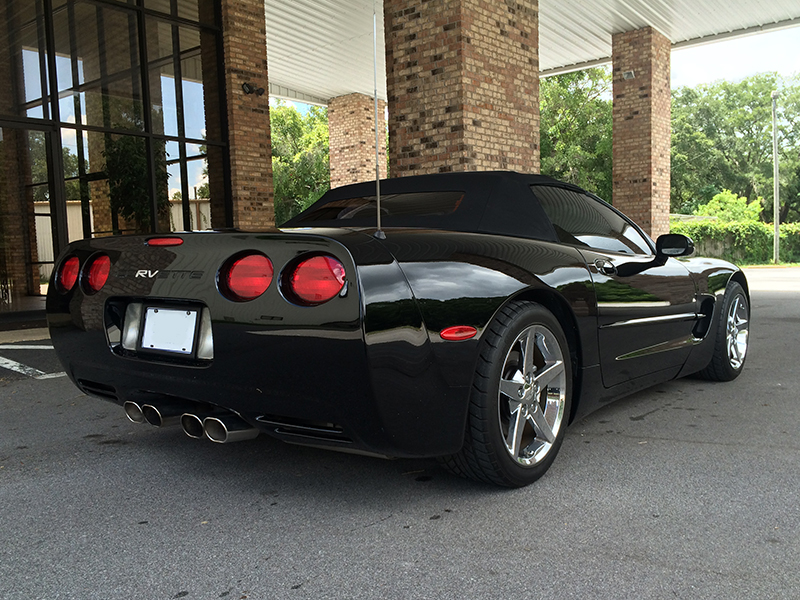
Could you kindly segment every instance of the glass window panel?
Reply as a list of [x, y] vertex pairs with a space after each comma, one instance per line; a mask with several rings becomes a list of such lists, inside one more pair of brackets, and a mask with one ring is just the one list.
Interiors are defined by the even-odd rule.
[[200, 46], [200, 30], [188, 27], [179, 27], [179, 34], [180, 51], [183, 57], [187, 54], [195, 54], [199, 56]]
[[178, 162], [180, 157], [179, 148], [179, 143], [176, 141], [168, 141], [165, 146], [166, 152], [166, 159], [169, 172], [179, 173], [179, 167]]
[[182, 61], [182, 82], [185, 129], [185, 137], [192, 139], [201, 140], [206, 139], [206, 121], [204, 101], [204, 93], [200, 57], [196, 56]]
[[179, 136], [178, 121], [178, 115], [174, 72], [171, 62], [164, 66], [150, 70], [151, 110], [154, 133], [161, 133], [171, 136]]
[[143, 4], [144, 8], [154, 11], [163, 13], [167, 15], [171, 14], [171, 0], [143, 0]]
[[27, 104], [37, 100], [41, 101], [42, 97], [42, 77], [40, 55], [37, 48], [23, 47], [21, 53], [23, 71], [24, 91], [24, 99]]
[[552, 222], [560, 240], [565, 243], [618, 253], [635, 254], [649, 254], [651, 250], [647, 242], [626, 219], [606, 204], [587, 195], [562, 188], [540, 185], [536, 185], [532, 188], [542, 207]]
[[182, 18], [197, 22], [200, 19], [199, 12], [198, 0], [177, 0], [177, 8], [178, 16]]
[[[166, 15], [177, 14], [178, 17], [196, 22], [200, 21], [200, 0], [143, 0], [143, 4], [146, 9], [159, 12]], [[213, 4], [214, 0], [201, 0], [204, 3], [209, 5], [204, 7], [204, 20], [210, 24], [213, 24]], [[177, 11], [173, 13], [173, 8]], [[209, 15], [207, 18], [205, 14]]]
[[89, 181], [89, 193], [91, 200], [92, 232], [92, 237], [102, 237], [111, 235], [115, 233], [109, 201], [109, 188], [107, 180]]
[[3, 18], [0, 28], [0, 80], [11, 83], [10, 89], [0, 95], [0, 114], [41, 118], [48, 116], [42, 106], [43, 86], [48, 84], [42, 81], [42, 67], [45, 56], [45, 47], [39, 43], [43, 29], [43, 21], [37, 13], [37, 4], [29, 1], [15, 0], [3, 4], [2, 14]]
[[180, 148], [178, 142], [174, 141], [168, 141], [165, 146], [167, 155], [168, 187], [168, 194], [170, 206], [170, 231], [179, 231], [191, 227], [189, 223], [184, 226], [183, 212], [183, 182], [181, 174]]
[[[77, 1], [73, 6], [74, 18], [71, 25], [68, 10], [58, 11], [53, 17], [57, 53], [70, 57], [59, 61], [57, 70], [59, 89], [80, 91], [85, 100], [80, 106], [85, 112], [85, 123], [95, 126], [119, 129], [143, 130], [144, 126], [141, 109], [141, 76], [138, 66], [138, 31], [135, 12]], [[75, 122], [75, 108], [69, 109], [65, 104], [61, 104], [66, 112], [62, 120], [66, 122]], [[72, 61], [76, 61], [79, 82], [73, 81], [72, 70]], [[74, 47], [76, 56], [70, 56]], [[76, 83], [82, 86], [76, 90]]]
[[193, 230], [204, 230], [211, 229], [210, 214], [210, 208], [207, 169], [207, 164], [204, 158], [187, 161], [187, 168], [190, 193], [190, 211]]
[[[62, 150], [62, 157], [64, 173], [65, 178], [79, 177], [79, 157], [81, 153], [78, 142], [78, 133], [75, 129], [69, 128], [61, 128]], [[83, 144], [84, 139], [82, 137], [81, 142]]]
[[35, 213], [36, 259], [40, 264], [34, 266], [35, 271], [34, 276], [35, 277], [33, 294], [46, 295], [50, 278], [53, 268], [53, 263], [55, 256], [52, 232], [52, 221], [49, 211], [49, 203], [36, 202], [34, 206]]
[[[46, 133], [38, 131], [27, 131], [28, 149], [28, 165], [30, 169], [30, 183], [34, 186], [48, 182], [48, 166], [46, 146]], [[46, 188], [37, 188], [35, 195], [35, 201], [49, 199], [49, 196], [42, 195], [48, 193]]]
[[[112, 226], [114, 217], [117, 216], [119, 229], [126, 233], [141, 232], [149, 232], [152, 209], [152, 182], [148, 164], [146, 139], [137, 136], [113, 135], [106, 140], [105, 148], [106, 172], [108, 176], [108, 189]], [[168, 209], [165, 152], [163, 143], [155, 142], [155, 186], [159, 199], [160, 213], [167, 217]]]
[[204, 157], [205, 153], [205, 146], [198, 144], [186, 143], [187, 158], [200, 157]]
[[146, 23], [147, 33], [147, 42], [148, 62], [152, 67], [154, 63], [166, 59], [171, 62], [173, 53], [173, 48], [172, 25], [166, 21], [152, 17], [147, 17]]

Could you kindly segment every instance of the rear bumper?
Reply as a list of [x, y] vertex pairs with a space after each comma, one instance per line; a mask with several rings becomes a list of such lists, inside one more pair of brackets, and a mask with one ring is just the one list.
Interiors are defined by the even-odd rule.
[[127, 401], [148, 404], [176, 401], [229, 409], [266, 434], [287, 441], [327, 447], [343, 448], [396, 457], [435, 456], [456, 452], [462, 444], [464, 423], [447, 407], [466, 406], [467, 389], [446, 387], [432, 361], [412, 375], [391, 368], [391, 358], [371, 368], [360, 329], [345, 331], [283, 331], [242, 324], [214, 323], [215, 358], [208, 366], [200, 367], [123, 357], [112, 352], [102, 330], [84, 331], [66, 319], [49, 316], [53, 345], [69, 377], [84, 392], [121, 405]]

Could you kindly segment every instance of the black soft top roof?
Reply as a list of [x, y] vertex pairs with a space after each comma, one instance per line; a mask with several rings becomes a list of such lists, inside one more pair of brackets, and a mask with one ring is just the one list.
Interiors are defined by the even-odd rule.
[[[465, 172], [412, 176], [380, 180], [381, 196], [408, 193], [441, 192], [463, 192], [463, 198], [457, 209], [447, 214], [433, 215], [390, 215], [382, 217], [382, 227], [409, 227], [487, 233], [556, 241], [556, 235], [550, 222], [531, 190], [530, 185], [551, 185], [583, 192], [580, 188], [540, 175], [530, 175], [507, 171]], [[376, 183], [371, 181], [332, 189], [310, 207], [285, 223], [282, 227], [376, 227], [377, 219], [374, 211], [360, 213], [358, 218], [344, 220], [336, 219], [319, 219], [320, 208], [327, 204], [352, 198], [375, 197]]]

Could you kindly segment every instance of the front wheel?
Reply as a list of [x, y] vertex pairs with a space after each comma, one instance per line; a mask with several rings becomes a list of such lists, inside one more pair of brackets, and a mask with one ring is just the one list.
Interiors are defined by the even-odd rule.
[[544, 474], [553, 462], [562, 442], [570, 412], [572, 384], [572, 375], [569, 348], [558, 320], [541, 305], [530, 302], [513, 302], [502, 309], [485, 333], [471, 392], [470, 405], [464, 446], [458, 454], [443, 459], [444, 466], [459, 475], [508, 487], [520, 487], [532, 483]]
[[736, 282], [730, 282], [723, 297], [723, 304], [718, 318], [714, 340], [714, 348], [711, 362], [698, 374], [704, 378], [717, 381], [729, 381], [738, 377], [743, 368], [748, 348], [749, 338], [750, 306], [747, 297], [741, 285]]

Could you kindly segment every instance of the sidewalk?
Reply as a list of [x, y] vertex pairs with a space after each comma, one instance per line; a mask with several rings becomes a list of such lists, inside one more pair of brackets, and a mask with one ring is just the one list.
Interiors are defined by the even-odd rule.
[[0, 331], [0, 344], [5, 344], [28, 341], [44, 340], [49, 339], [49, 330], [46, 328], [35, 328], [33, 329], [24, 329], [4, 331]]

